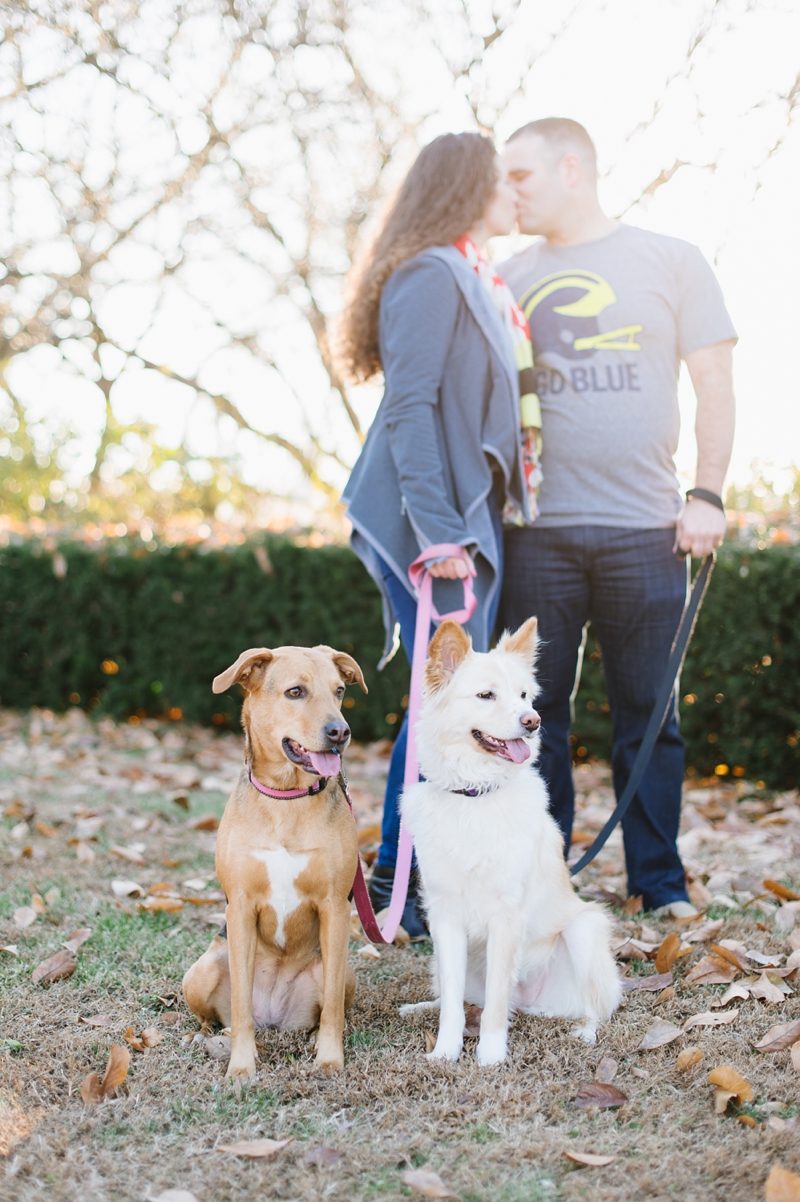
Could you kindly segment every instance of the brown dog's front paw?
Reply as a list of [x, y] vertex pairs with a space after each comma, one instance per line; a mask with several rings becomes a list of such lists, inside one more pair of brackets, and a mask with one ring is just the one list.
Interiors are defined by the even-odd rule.
[[243, 1056], [235, 1059], [231, 1057], [225, 1077], [238, 1081], [253, 1080], [256, 1074], [256, 1063], [254, 1057], [245, 1057]]
[[321, 1057], [318, 1055], [315, 1060], [315, 1067], [321, 1072], [327, 1075], [331, 1075], [344, 1069], [344, 1060], [343, 1055], [334, 1058], [328, 1057]]

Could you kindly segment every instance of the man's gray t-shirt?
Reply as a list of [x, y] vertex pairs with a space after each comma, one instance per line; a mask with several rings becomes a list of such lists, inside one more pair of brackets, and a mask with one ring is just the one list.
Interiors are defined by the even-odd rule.
[[542, 239], [498, 267], [528, 317], [534, 350], [536, 389], [542, 406], [543, 474], [536, 525], [551, 527], [582, 524], [646, 528], [673, 526], [682, 505], [673, 460], [680, 428], [677, 388], [680, 359], [703, 347], [737, 337], [715, 276], [699, 249], [684, 241], [621, 224], [603, 239], [578, 245], [552, 246]]

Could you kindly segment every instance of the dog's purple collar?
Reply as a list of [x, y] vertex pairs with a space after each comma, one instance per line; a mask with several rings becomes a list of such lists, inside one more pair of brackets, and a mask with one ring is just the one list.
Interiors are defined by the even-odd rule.
[[491, 786], [487, 788], [479, 787], [475, 787], [467, 789], [461, 789], [451, 790], [450, 793], [458, 794], [470, 797], [475, 797], [486, 794], [495, 790], [497, 786]]
[[248, 765], [248, 775], [250, 783], [262, 794], [274, 799], [297, 799], [307, 796], [313, 796], [324, 790], [330, 778], [320, 777], [312, 786], [305, 790], [280, 790], [267, 788], [253, 776], [252, 770]]

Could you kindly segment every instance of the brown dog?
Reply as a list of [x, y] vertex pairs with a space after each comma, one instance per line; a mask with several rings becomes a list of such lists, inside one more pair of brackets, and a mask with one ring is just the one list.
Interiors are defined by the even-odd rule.
[[[343, 1017], [355, 994], [355, 977], [347, 961], [350, 924], [350, 894], [357, 867], [357, 832], [347, 802], [337, 782], [340, 758], [351, 736], [340, 712], [346, 684], [357, 683], [367, 692], [361, 669], [350, 655], [320, 646], [249, 649], [212, 683], [216, 694], [239, 682], [247, 691], [242, 717], [245, 734], [245, 768], [226, 806], [217, 837], [216, 871], [227, 898], [226, 926], [183, 978], [183, 993], [190, 1008], [203, 1022], [218, 1021], [231, 1028], [231, 1055], [227, 1076], [253, 1078], [256, 1067], [255, 1025], [318, 1029], [316, 1063], [327, 1072], [343, 1068]], [[273, 791], [303, 790], [303, 796], [292, 799], [265, 797], [251, 782], [251, 778]]]

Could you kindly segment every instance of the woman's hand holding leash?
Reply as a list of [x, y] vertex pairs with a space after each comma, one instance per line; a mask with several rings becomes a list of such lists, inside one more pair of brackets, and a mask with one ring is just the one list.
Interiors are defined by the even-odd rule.
[[464, 548], [460, 556], [451, 556], [438, 563], [432, 564], [427, 569], [430, 575], [435, 578], [464, 579], [468, 576], [476, 577], [477, 573], [472, 558]]

